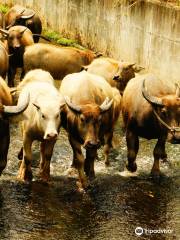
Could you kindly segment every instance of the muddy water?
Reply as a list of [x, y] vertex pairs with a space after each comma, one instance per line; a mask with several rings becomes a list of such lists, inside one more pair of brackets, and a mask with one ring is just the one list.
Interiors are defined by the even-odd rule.
[[135, 176], [128, 176], [123, 172], [126, 159], [126, 150], [125, 139], [118, 125], [115, 134], [114, 143], [115, 147], [110, 156], [111, 165], [108, 169], [104, 166], [102, 150], [99, 151], [99, 160], [96, 161], [96, 179], [92, 182], [92, 186], [85, 195], [76, 191], [76, 179], [68, 177], [66, 172], [71, 162], [72, 153], [68, 143], [66, 133], [62, 130], [57, 141], [52, 160], [51, 169], [52, 180], [50, 184], [46, 185], [37, 181], [36, 176], [38, 169], [39, 158], [38, 143], [35, 143], [33, 148], [34, 156], [33, 166], [34, 180], [30, 185], [21, 183], [16, 180], [16, 176], [18, 171], [18, 163], [17, 154], [21, 144], [21, 139], [20, 132], [17, 125], [11, 125], [11, 143], [9, 151], [8, 165], [0, 180], [0, 239], [25, 240], [42, 240], [46, 239], [51, 240], [57, 239], [68, 240], [90, 239], [95, 240], [122, 240], [131, 240], [138, 239], [134, 231], [136, 227], [140, 227], [150, 230], [166, 230], [170, 233], [152, 233], [148, 236], [145, 232], [141, 235], [141, 239], [179, 239], [180, 207], [179, 199], [180, 195], [179, 185], [180, 181], [178, 168], [179, 164], [180, 149], [179, 145], [167, 145], [167, 150], [169, 158], [169, 163], [161, 163], [161, 167], [163, 175], [159, 180], [153, 181], [149, 175], [152, 164], [152, 151], [155, 141], [149, 141], [141, 140], [138, 158], [138, 170]]

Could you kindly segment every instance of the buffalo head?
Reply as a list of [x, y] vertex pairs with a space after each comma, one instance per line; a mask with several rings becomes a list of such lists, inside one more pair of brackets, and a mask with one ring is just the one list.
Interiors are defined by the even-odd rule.
[[[8, 30], [0, 29], [0, 33], [1, 33], [6, 36], [8, 44], [8, 47], [11, 49], [15, 49], [13, 50], [19, 49], [22, 45], [23, 47], [27, 45], [33, 44], [33, 39], [32, 34], [29, 29], [25, 28], [27, 27], [19, 26], [15, 26], [13, 27], [12, 27]], [[26, 37], [24, 37], [24, 34], [27, 30], [28, 32], [28, 36]]]
[[167, 129], [168, 131], [168, 140], [172, 143], [180, 143], [180, 88], [178, 84], [176, 84], [176, 90], [174, 94], [162, 96], [163, 97], [157, 97], [150, 95], [147, 91], [145, 87], [145, 80], [143, 81], [142, 92], [143, 96], [151, 105], [153, 109], [153, 111], [157, 119], [163, 128]]
[[67, 105], [72, 111], [76, 118], [75, 124], [77, 125], [78, 131], [82, 140], [83, 140], [83, 146], [85, 149], [98, 148], [100, 147], [99, 132], [102, 120], [102, 114], [109, 110], [110, 110], [111, 106], [112, 106], [113, 100], [109, 100], [109, 98], [106, 98], [102, 104], [100, 106], [94, 103], [89, 103], [82, 105], [76, 105], [70, 101], [69, 97], [65, 97], [65, 101]]
[[38, 100], [38, 102], [34, 102], [33, 104], [35, 108], [37, 115], [37, 119], [39, 123], [39, 125], [43, 134], [44, 141], [45, 140], [50, 140], [54, 139], [55, 140], [57, 138], [61, 122], [60, 117], [60, 112], [65, 103], [60, 101], [59, 102], [55, 101], [52, 101], [52, 100], [48, 102], [46, 99], [39, 97]]
[[117, 82], [117, 87], [121, 93], [122, 92], [123, 92], [129, 80], [135, 77], [135, 71], [134, 67], [135, 63], [131, 64], [129, 63], [121, 62], [119, 65], [118, 70], [115, 75], [114, 74], [113, 80]]

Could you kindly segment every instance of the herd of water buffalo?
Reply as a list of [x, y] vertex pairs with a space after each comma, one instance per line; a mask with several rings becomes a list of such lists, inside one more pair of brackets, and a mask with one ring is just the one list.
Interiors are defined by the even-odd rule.
[[[10, 143], [9, 120], [16, 117], [21, 123], [23, 145], [18, 155], [21, 162], [18, 178], [23, 181], [31, 181], [33, 176], [31, 168], [32, 154], [32, 144], [34, 140], [40, 141], [40, 178], [44, 181], [48, 181], [50, 177], [50, 163], [53, 149], [61, 127], [66, 129], [73, 154], [72, 168], [77, 169], [79, 176], [77, 184], [80, 190], [86, 188], [90, 180], [95, 177], [94, 162], [97, 156], [98, 147], [104, 146], [105, 164], [109, 164], [108, 156], [111, 149], [114, 128], [121, 112], [123, 119], [127, 144], [127, 169], [132, 172], [137, 171], [136, 158], [139, 147], [139, 137], [150, 139], [157, 139], [153, 154], [154, 158], [152, 173], [155, 177], [160, 175], [159, 160], [167, 157], [165, 146], [167, 140], [172, 143], [180, 144], [180, 86], [169, 79], [162, 80], [150, 73], [143, 74], [136, 73], [140, 70], [136, 65], [106, 57], [100, 56], [89, 50], [82, 50], [70, 47], [62, 47], [47, 43], [38, 43], [42, 28], [41, 20], [35, 12], [22, 6], [16, 5], [5, 14], [0, 13], [0, 98], [0, 175], [6, 166], [9, 143]], [[21, 81], [16, 87], [14, 82], [16, 71], [18, 67], [22, 68]], [[59, 91], [54, 84], [54, 79], [62, 81]], [[81, 147], [85, 147], [86, 155], [84, 158]], [[8, 85], [5, 81], [7, 76]]]

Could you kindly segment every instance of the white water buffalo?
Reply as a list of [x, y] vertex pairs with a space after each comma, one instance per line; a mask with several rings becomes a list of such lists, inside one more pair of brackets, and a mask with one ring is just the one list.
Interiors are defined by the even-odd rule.
[[[73, 162], [72, 166], [78, 169], [80, 182], [77, 184], [83, 188], [87, 186], [87, 181], [84, 171], [89, 178], [94, 177], [94, 161], [97, 154], [97, 149], [102, 145], [104, 145], [104, 150], [106, 162], [108, 162], [108, 156], [111, 145], [113, 134], [114, 126], [119, 116], [121, 96], [119, 92], [116, 88], [112, 88], [106, 81], [105, 79], [99, 76], [83, 71], [81, 72], [67, 75], [62, 81], [60, 89], [60, 93], [65, 96], [66, 106], [62, 112], [62, 126], [67, 130], [71, 146], [73, 150]], [[81, 149], [82, 145], [86, 150], [86, 158], [84, 158]]]
[[60, 118], [61, 107], [65, 104], [63, 99], [54, 85], [52, 76], [48, 72], [38, 69], [37, 70], [33, 70], [26, 74], [23, 80], [16, 89], [21, 92], [28, 91], [30, 94], [30, 102], [28, 107], [24, 113], [24, 120], [22, 123], [23, 147], [18, 155], [22, 157], [22, 162], [19, 171], [18, 179], [25, 181], [30, 181], [32, 178], [31, 164], [32, 158], [32, 154], [31, 147], [34, 140], [37, 140], [41, 142], [40, 149], [41, 154], [40, 169], [40, 176], [43, 181], [48, 181], [50, 177], [50, 162], [53, 151], [53, 148], [57, 138], [60, 128], [61, 121]]

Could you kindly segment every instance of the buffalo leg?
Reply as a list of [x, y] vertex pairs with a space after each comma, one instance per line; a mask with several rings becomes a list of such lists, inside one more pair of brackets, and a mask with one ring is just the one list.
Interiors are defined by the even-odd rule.
[[165, 152], [165, 146], [166, 138], [161, 138], [160, 140], [159, 138], [155, 146], [153, 153], [154, 157], [154, 161], [153, 166], [151, 172], [152, 175], [155, 176], [159, 176], [160, 174], [159, 161], [162, 157], [167, 156]]
[[31, 152], [32, 142], [33, 142], [31, 138], [30, 140], [25, 133], [25, 136], [23, 136], [23, 159], [20, 166], [19, 171], [18, 178], [23, 181], [31, 181], [32, 179], [31, 160], [32, 162], [32, 150]]
[[108, 157], [111, 149], [112, 147], [112, 141], [113, 135], [113, 131], [110, 132], [106, 134], [105, 134], [104, 138], [105, 142], [104, 148], [105, 162], [106, 166], [109, 166], [110, 164]]
[[22, 81], [23, 77], [24, 79], [25, 71], [23, 67], [22, 70], [20, 78], [21, 82]]
[[128, 164], [126, 166], [129, 171], [134, 172], [137, 170], [136, 158], [139, 148], [139, 140], [138, 136], [131, 131], [129, 130], [127, 130], [126, 135], [127, 148], [128, 154], [127, 152]]
[[0, 147], [0, 175], [1, 175], [3, 170], [5, 169], [7, 162], [7, 157], [9, 145], [10, 139], [9, 130], [9, 126], [7, 126], [6, 133], [6, 135], [2, 137]]
[[77, 182], [78, 187], [81, 188], [86, 188], [87, 186], [87, 179], [84, 172], [84, 161], [85, 163], [84, 157], [81, 150], [81, 145], [75, 140], [71, 137], [68, 139], [70, 140], [70, 144], [73, 150], [74, 155], [73, 159], [74, 165], [77, 169], [79, 174], [79, 182]]
[[46, 182], [50, 180], [50, 163], [54, 147], [56, 141], [50, 141], [46, 142], [41, 142], [40, 149], [41, 154], [40, 169], [40, 176], [42, 180]]
[[95, 177], [94, 166], [94, 161], [97, 155], [97, 149], [93, 149], [89, 150], [86, 150], [86, 156], [84, 169], [87, 176], [91, 179], [93, 179]]
[[14, 68], [9, 68], [8, 73], [8, 86], [10, 87], [14, 87], [14, 82], [16, 71], [16, 69]]

